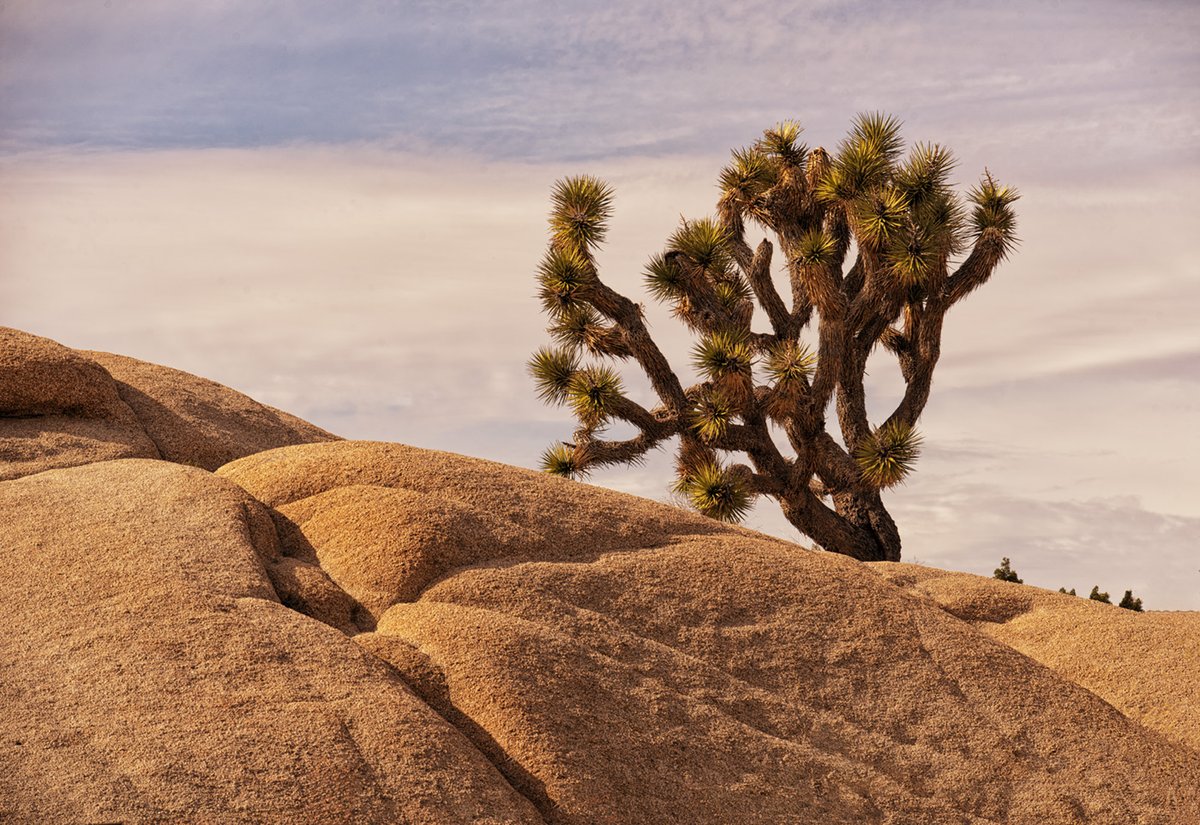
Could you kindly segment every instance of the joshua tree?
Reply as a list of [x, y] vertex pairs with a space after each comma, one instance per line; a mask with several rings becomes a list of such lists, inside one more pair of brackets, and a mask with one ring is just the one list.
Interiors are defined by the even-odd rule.
[[[860, 115], [834, 154], [802, 145], [799, 124], [788, 121], [767, 130], [753, 145], [733, 151], [731, 163], [721, 171], [715, 217], [683, 221], [645, 270], [645, 287], [698, 337], [691, 358], [701, 380], [686, 387], [650, 335], [642, 308], [601, 281], [594, 254], [606, 237], [612, 206], [612, 188], [592, 176], [563, 178], [553, 188], [549, 248], [539, 268], [540, 296], [555, 346], [539, 349], [529, 364], [543, 400], [570, 406], [579, 422], [571, 442], [551, 447], [542, 458], [546, 471], [579, 478], [595, 467], [640, 461], [648, 451], [678, 435], [677, 489], [702, 513], [727, 521], [742, 518], [757, 495], [776, 499], [790, 523], [826, 549], [868, 561], [900, 558], [900, 534], [881, 500], [881, 491], [899, 483], [912, 469], [921, 442], [914, 428], [928, 400], [946, 312], [985, 282], [1015, 245], [1014, 189], [999, 185], [987, 171], [968, 195], [969, 210], [951, 188], [952, 154], [937, 144], [916, 144], [904, 158], [899, 123], [888, 115]], [[875, 427], [868, 418], [863, 380], [868, 357], [879, 344], [895, 357], [907, 388], [897, 407]], [[644, 406], [626, 395], [617, 371], [600, 359], [634, 360], [649, 379], [659, 403]], [[623, 440], [604, 439], [605, 426], [616, 419], [632, 425], [638, 434]], [[835, 405], [841, 443], [825, 428], [831, 402]], [[752, 225], [775, 236], [752, 246], [746, 235]], [[790, 302], [778, 291], [772, 261], [778, 259]], [[769, 326], [765, 331], [752, 328], [757, 308]]]

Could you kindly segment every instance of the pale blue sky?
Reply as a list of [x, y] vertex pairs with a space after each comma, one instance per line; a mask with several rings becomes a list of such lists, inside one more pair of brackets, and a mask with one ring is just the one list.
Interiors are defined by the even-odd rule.
[[[909, 559], [986, 574], [1007, 554], [1030, 584], [1137, 591], [1150, 606], [1200, 609], [1200, 505], [1192, 475], [1200, 450], [1199, 273], [1193, 239], [1200, 216], [1200, 8], [1191, 3], [778, 3], [316, 2], [3, 0], [0, 4], [0, 321], [81, 347], [123, 352], [207, 375], [350, 437], [386, 438], [532, 466], [544, 445], [571, 431], [567, 414], [538, 405], [522, 365], [543, 338], [531, 274], [545, 243], [546, 194], [555, 177], [593, 171], [617, 184], [617, 217], [601, 263], [614, 286], [637, 295], [640, 268], [680, 217], [712, 211], [716, 173], [730, 150], [780, 118], [800, 118], [811, 144], [835, 145], [855, 111], [883, 109], [903, 119], [908, 139], [945, 141], [959, 156], [958, 182], [969, 186], [985, 166], [1025, 193], [1019, 207], [1022, 247], [993, 282], [952, 313], [924, 429], [929, 446], [918, 473], [891, 498]], [[662, 499], [670, 455], [661, 453], [645, 468], [602, 472], [592, 481]], [[655, 331], [682, 363], [689, 344], [664, 312], [650, 308]], [[750, 526], [791, 536], [772, 505], [761, 506]], [[871, 379], [880, 410], [897, 386], [882, 363]]]

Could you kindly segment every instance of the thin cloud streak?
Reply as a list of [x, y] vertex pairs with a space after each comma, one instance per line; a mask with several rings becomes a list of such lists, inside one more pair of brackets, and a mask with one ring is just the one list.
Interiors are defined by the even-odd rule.
[[914, 137], [944, 139], [961, 150], [972, 171], [985, 159], [999, 167], [1030, 167], [1047, 176], [1079, 174], [1100, 158], [1171, 163], [1194, 157], [1200, 62], [1193, 45], [1200, 32], [1200, 10], [1185, 4], [1100, 2], [1047, 4], [1026, 0], [1001, 8], [958, 3], [758, 2], [651, 5], [630, 1], [557, 4], [542, 2], [290, 2], [185, 4], [126, 0], [78, 7], [18, 0], [0, 10], [0, 112], [0, 147], [79, 143], [103, 147], [259, 146], [302, 141], [388, 140], [407, 150], [458, 148], [493, 158], [582, 160], [620, 155], [714, 151], [744, 139], [745, 125], [799, 115], [818, 133], [837, 130], [855, 110], [883, 108], [902, 114], [917, 128]]

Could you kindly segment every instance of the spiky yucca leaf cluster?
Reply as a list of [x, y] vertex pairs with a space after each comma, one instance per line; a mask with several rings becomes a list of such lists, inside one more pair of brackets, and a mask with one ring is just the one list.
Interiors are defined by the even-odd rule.
[[684, 296], [684, 289], [683, 282], [684, 274], [676, 256], [667, 256], [658, 254], [652, 257], [644, 273], [644, 282], [648, 290], [656, 300], [662, 302], [678, 300]]
[[798, 141], [803, 129], [799, 122], [792, 120], [785, 120], [764, 131], [763, 136], [755, 143], [755, 149], [787, 166], [797, 167], [803, 164], [808, 152], [807, 146]]
[[605, 239], [609, 219], [612, 213], [612, 190], [609, 185], [595, 177], [585, 175], [557, 181], [551, 193], [552, 209], [549, 220], [552, 234], [559, 246], [576, 249], [581, 252], [599, 245]]
[[719, 331], [703, 337], [693, 348], [693, 362], [697, 369], [713, 382], [736, 377], [749, 380], [754, 362], [754, 350], [743, 335], [737, 331]]
[[895, 239], [888, 249], [886, 256], [891, 272], [904, 287], [911, 287], [925, 282], [938, 264], [940, 251], [943, 247], [937, 243], [935, 238], [924, 227], [912, 226], [900, 237]]
[[893, 183], [908, 199], [915, 206], [920, 206], [946, 193], [949, 189], [949, 176], [956, 164], [954, 157], [948, 149], [936, 144], [918, 143], [913, 148], [906, 162], [898, 166], [893, 175]]
[[751, 208], [755, 200], [774, 185], [778, 180], [779, 173], [775, 163], [758, 147], [733, 150], [731, 163], [722, 170], [718, 181], [723, 200], [744, 209]]
[[587, 468], [578, 462], [575, 448], [570, 445], [560, 443], [547, 448], [541, 456], [541, 466], [542, 470], [551, 474], [578, 480], [586, 476]]
[[735, 277], [716, 283], [713, 288], [714, 297], [719, 307], [725, 312], [731, 314], [736, 314], [752, 300], [752, 291], [743, 279]]
[[754, 496], [737, 476], [713, 460], [699, 462], [680, 477], [674, 489], [684, 496], [692, 507], [707, 516], [726, 522], [737, 522], [742, 520], [752, 507]]
[[710, 218], [694, 220], [684, 220], [669, 239], [665, 252], [652, 257], [644, 273], [644, 281], [651, 294], [659, 301], [672, 304], [675, 315], [696, 331], [710, 331], [716, 326], [731, 326], [748, 330], [754, 309], [753, 292], [744, 278], [736, 271], [729, 228]]
[[1000, 247], [1002, 257], [1008, 254], [1016, 243], [1016, 217], [1012, 205], [1020, 196], [1015, 188], [998, 184], [989, 173], [985, 172], [985, 177], [969, 192], [969, 198], [975, 205], [971, 217], [971, 227], [976, 238], [990, 232], [994, 235]]
[[684, 220], [680, 227], [673, 233], [668, 242], [668, 251], [681, 256], [695, 269], [711, 277], [725, 276], [730, 272], [732, 261], [728, 246], [729, 238], [727, 231], [710, 217], [696, 220]]
[[806, 346], [796, 341], [787, 340], [776, 345], [770, 350], [764, 364], [765, 372], [774, 383], [799, 382], [811, 376], [816, 366], [816, 355]]
[[731, 163], [722, 170], [719, 180], [719, 187], [722, 193], [718, 206], [720, 212], [734, 226], [740, 226], [743, 214], [765, 223], [770, 221], [770, 209], [763, 199], [764, 195], [782, 182], [789, 182], [804, 171], [809, 157], [808, 147], [799, 140], [803, 129], [797, 121], [785, 120], [766, 130], [752, 146], [733, 150]]
[[873, 486], [881, 489], [894, 486], [902, 481], [912, 470], [919, 455], [922, 440], [914, 428], [899, 422], [892, 422], [877, 429], [861, 440], [854, 452], [854, 456], [864, 480]]
[[[963, 234], [963, 210], [960, 200], [952, 191], [949, 178], [956, 162], [950, 150], [935, 144], [916, 144], [906, 161], [895, 169], [892, 178], [893, 186], [907, 198], [909, 211], [909, 238], [899, 238], [900, 245], [910, 246], [915, 235], [918, 249], [892, 250], [892, 260], [899, 260], [901, 282], [907, 284], [924, 277], [926, 271], [962, 249], [965, 241]], [[920, 261], [915, 266], [912, 262], [914, 258]]]
[[580, 292], [591, 280], [590, 264], [575, 247], [553, 246], [547, 252], [538, 269], [539, 295], [544, 311], [553, 315], [580, 308]]
[[605, 324], [599, 313], [590, 306], [582, 305], [558, 314], [548, 328], [549, 333], [554, 341], [572, 352], [587, 351], [594, 355], [624, 357], [629, 351], [622, 334], [615, 327]]
[[815, 370], [817, 361], [815, 354], [807, 347], [797, 341], [785, 341], [777, 344], [768, 351], [763, 370], [772, 382], [765, 400], [765, 411], [770, 418], [781, 424], [794, 415], [799, 406], [808, 382]]
[[800, 239], [796, 256], [797, 263], [807, 266], [816, 266], [823, 265], [832, 260], [837, 248], [836, 240], [819, 228], [808, 230]]
[[903, 149], [903, 141], [900, 136], [901, 122], [892, 116], [882, 112], [863, 113], [855, 117], [849, 138], [846, 142], [865, 149], [879, 158], [881, 162], [890, 167], [897, 161]]
[[571, 383], [579, 367], [578, 355], [572, 349], [540, 347], [527, 364], [528, 371], [535, 380], [538, 395], [544, 402], [558, 404], [566, 402]]
[[850, 135], [842, 142], [827, 172], [818, 185], [816, 194], [821, 201], [830, 204], [840, 203], [847, 204], [857, 197], [886, 181], [903, 145], [899, 135], [900, 124], [891, 117], [875, 114], [857, 116]]
[[548, 329], [553, 340], [565, 348], [575, 352], [584, 349], [592, 349], [596, 340], [602, 336], [604, 329], [601, 317], [592, 307], [584, 305], [557, 314]]
[[865, 247], [875, 250], [886, 244], [906, 225], [909, 215], [909, 200], [904, 192], [894, 186], [884, 186], [854, 201], [852, 207], [859, 242]]
[[723, 436], [732, 420], [738, 413], [738, 407], [730, 394], [717, 387], [701, 396], [696, 402], [690, 413], [690, 423], [693, 430], [702, 441], [711, 442]]
[[593, 366], [580, 369], [573, 374], [566, 387], [565, 397], [579, 421], [585, 425], [594, 427], [604, 423], [612, 413], [613, 406], [623, 395], [623, 388], [618, 374], [611, 368], [604, 366]]

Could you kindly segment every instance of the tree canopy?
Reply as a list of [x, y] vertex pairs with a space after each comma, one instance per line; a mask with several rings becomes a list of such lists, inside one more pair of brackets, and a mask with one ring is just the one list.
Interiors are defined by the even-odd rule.
[[[737, 149], [718, 177], [720, 193], [713, 216], [684, 220], [644, 268], [644, 287], [697, 337], [690, 363], [700, 380], [687, 386], [650, 335], [643, 308], [602, 281], [594, 253], [606, 242], [615, 193], [604, 181], [589, 175], [560, 179], [551, 191], [550, 243], [538, 270], [540, 302], [549, 319], [550, 345], [537, 350], [529, 365], [542, 399], [569, 407], [578, 422], [571, 440], [553, 445], [542, 457], [546, 471], [579, 478], [598, 467], [636, 461], [671, 439], [678, 439], [675, 489], [697, 510], [721, 520], [738, 521], [760, 495], [775, 499], [791, 523], [826, 549], [868, 560], [900, 558], [900, 536], [880, 493], [908, 478], [922, 448], [916, 425], [928, 401], [946, 312], [985, 283], [1017, 244], [1014, 204], [1019, 195], [986, 172], [964, 198], [952, 187], [953, 155], [942, 145], [918, 142], [906, 152], [897, 119], [878, 113], [859, 115], [834, 152], [806, 146], [796, 121], [777, 123], [751, 145]], [[864, 380], [868, 356], [880, 346], [894, 357], [906, 387], [897, 407], [874, 425], [868, 418]], [[615, 365], [634, 361], [649, 379], [657, 402], [644, 404], [628, 396]], [[622, 439], [606, 438], [606, 428], [616, 420], [632, 425], [637, 435]], [[768, 235], [753, 246], [749, 236], [757, 230]], [[827, 427], [831, 406], [837, 419], [834, 433]]]

